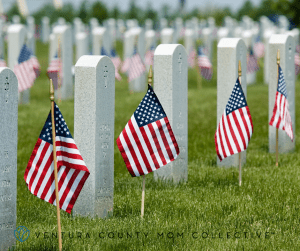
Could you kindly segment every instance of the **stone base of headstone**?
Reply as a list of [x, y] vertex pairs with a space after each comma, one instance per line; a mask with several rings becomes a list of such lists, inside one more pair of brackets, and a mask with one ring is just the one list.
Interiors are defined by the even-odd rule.
[[19, 98], [19, 99], [18, 103], [21, 104], [29, 104], [30, 102], [30, 89], [27, 89], [22, 92], [18, 94]]
[[146, 89], [146, 75], [145, 73], [143, 74], [139, 77], [130, 82], [129, 83], [129, 91], [136, 92], [144, 92]]
[[250, 73], [246, 74], [247, 84], [252, 84], [256, 83], [256, 72], [252, 72], [254, 73]]

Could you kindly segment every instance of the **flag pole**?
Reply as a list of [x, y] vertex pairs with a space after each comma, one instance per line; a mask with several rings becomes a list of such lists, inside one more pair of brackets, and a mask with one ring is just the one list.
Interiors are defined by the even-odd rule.
[[[241, 152], [239, 152], [239, 186], [241, 186], [242, 181], [242, 177], [241, 162]], [[238, 76], [240, 84], [241, 84], [242, 69], [241, 68], [241, 62], [239, 59], [238, 68]]]
[[[141, 210], [141, 218], [143, 218], [144, 212], [144, 207], [145, 191], [145, 175], [143, 175], [143, 179], [142, 192]], [[151, 86], [153, 82], [153, 78], [152, 65], [150, 65], [148, 77], [148, 84]]]
[[57, 215], [58, 232], [59, 236], [59, 251], [63, 250], [62, 249], [61, 229], [60, 218], [59, 198], [58, 187], [57, 168], [56, 148], [55, 134], [55, 130], [54, 111], [54, 90], [53, 86], [52, 79], [50, 79], [50, 91], [51, 111], [52, 127], [52, 131], [53, 151], [53, 156], [54, 168], [55, 188], [56, 201]]
[[[276, 166], [278, 166], [278, 128], [276, 128]], [[277, 84], [278, 82], [279, 72], [280, 56], [280, 51], [278, 48], [277, 53]], [[278, 84], [277, 85], [278, 87]]]

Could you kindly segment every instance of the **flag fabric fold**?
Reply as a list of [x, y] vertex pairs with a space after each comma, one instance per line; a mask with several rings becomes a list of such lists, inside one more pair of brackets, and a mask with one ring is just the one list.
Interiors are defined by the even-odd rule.
[[253, 132], [253, 125], [251, 116], [246, 100], [245, 96], [238, 78], [237, 80], [230, 97], [223, 114], [218, 125], [215, 135], [215, 144], [217, 155], [221, 161], [227, 157], [240, 152], [244, 151], [248, 146], [251, 137]]
[[[74, 141], [66, 123], [57, 105], [55, 103], [54, 113], [56, 136], [56, 150], [58, 174], [59, 205], [61, 209], [69, 213], [70, 213], [83, 186], [89, 175], [89, 171]], [[51, 110], [32, 153], [26, 169], [25, 171], [24, 178], [30, 192], [39, 198], [48, 202], [56, 206], [54, 171], [53, 150], [52, 131]]]
[[198, 47], [198, 56], [197, 61], [199, 69], [200, 67], [201, 73], [201, 74], [205, 79], [210, 80], [211, 80], [213, 72], [212, 64], [211, 63], [208, 57], [208, 56], [205, 55], [202, 48], [200, 47]]
[[290, 117], [289, 108], [289, 104], [287, 98], [287, 94], [286, 85], [284, 77], [283, 72], [280, 66], [278, 68], [278, 83], [274, 106], [273, 110], [273, 114], [271, 119], [269, 123], [269, 125], [276, 127], [276, 128], [284, 130], [293, 142], [294, 137], [293, 133], [291, 115]]
[[18, 59], [18, 63], [15, 65], [13, 70], [16, 75], [19, 84], [18, 87], [18, 91], [21, 92], [32, 87], [33, 84], [36, 78], [36, 74], [34, 69], [34, 65], [32, 61], [32, 55], [33, 57], [32, 51], [28, 48], [26, 44], [24, 44], [21, 49]]
[[151, 86], [148, 84], [148, 91], [134, 113], [117, 139], [117, 145], [120, 151], [129, 172], [133, 177], [147, 174], [158, 169], [159, 168], [176, 159], [179, 153], [179, 148], [170, 124], [166, 115], [158, 99]]

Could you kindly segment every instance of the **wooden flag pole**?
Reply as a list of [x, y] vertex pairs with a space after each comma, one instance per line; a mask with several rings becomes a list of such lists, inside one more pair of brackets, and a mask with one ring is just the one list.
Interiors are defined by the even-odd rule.
[[[241, 161], [241, 152], [239, 152], [239, 186], [241, 186], [242, 180], [242, 176]], [[238, 76], [240, 84], [241, 84], [242, 69], [241, 68], [241, 62], [239, 59], [238, 68]]]
[[[145, 191], [145, 175], [143, 175], [143, 179], [142, 192], [141, 210], [141, 216], [143, 219], [144, 211], [144, 207]], [[151, 87], [153, 82], [153, 77], [152, 66], [151, 64], [150, 67], [148, 77], [148, 83]]]
[[[276, 128], [276, 166], [278, 166], [278, 128]], [[280, 56], [280, 52], [278, 48], [277, 53], [277, 82], [278, 82], [279, 72]], [[278, 83], [277, 84], [278, 87]]]
[[59, 236], [59, 251], [63, 250], [62, 249], [61, 229], [60, 218], [59, 198], [58, 188], [57, 167], [56, 149], [56, 145], [55, 136], [56, 135], [55, 130], [54, 110], [54, 90], [53, 86], [52, 79], [50, 79], [50, 94], [51, 108], [52, 128], [52, 132], [53, 150], [53, 154], [54, 168], [55, 188], [56, 201], [57, 215], [58, 232]]

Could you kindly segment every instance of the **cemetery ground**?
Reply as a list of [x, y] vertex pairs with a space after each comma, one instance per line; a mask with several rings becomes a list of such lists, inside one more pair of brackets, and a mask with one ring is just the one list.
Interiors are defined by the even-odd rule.
[[[211, 82], [202, 79], [202, 87], [198, 88], [196, 70], [189, 69], [188, 112], [188, 182], [175, 185], [160, 181], [154, 181], [153, 173], [146, 175], [145, 204], [144, 219], [140, 218], [142, 182], [142, 177], [131, 178], [118, 149], [114, 144], [114, 175], [115, 179], [113, 216], [108, 219], [73, 217], [61, 210], [61, 223], [63, 235], [63, 250], [297, 250], [300, 245], [300, 224], [299, 185], [300, 181], [299, 158], [299, 134], [300, 116], [298, 116], [300, 104], [296, 102], [296, 148], [293, 153], [279, 154], [279, 166], [275, 167], [275, 154], [268, 153], [268, 85], [263, 84], [263, 68], [258, 72], [257, 83], [248, 86], [247, 102], [252, 116], [254, 131], [247, 152], [247, 162], [242, 169], [242, 187], [238, 186], [238, 168], [220, 168], [216, 166], [216, 157], [214, 135], [217, 126], [216, 109], [217, 94], [216, 83], [217, 75], [216, 62], [216, 44], [215, 44], [214, 63], [214, 75]], [[38, 41], [36, 50], [42, 69], [41, 75], [31, 90], [30, 105], [20, 105], [18, 121], [18, 169], [17, 226], [24, 226], [30, 230], [30, 237], [23, 243], [17, 241], [16, 250], [58, 250], [56, 207], [41, 200], [30, 193], [23, 178], [29, 158], [50, 110], [49, 91], [49, 83], [46, 73], [48, 62], [48, 45], [43, 45]], [[127, 81], [116, 82], [115, 117], [115, 139], [117, 138], [145, 93], [129, 93]], [[57, 102], [72, 134], [73, 128], [74, 100]], [[300, 98], [299, 78], [296, 82], [296, 100]]]

